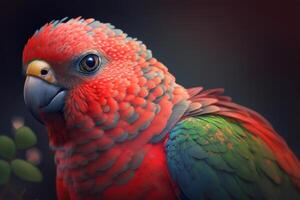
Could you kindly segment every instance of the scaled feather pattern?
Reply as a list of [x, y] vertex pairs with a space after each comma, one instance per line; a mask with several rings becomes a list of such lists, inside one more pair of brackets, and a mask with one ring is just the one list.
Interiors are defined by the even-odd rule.
[[[54, 118], [44, 115], [44, 122], [49, 134], [50, 145], [54, 152], [57, 169], [57, 191], [59, 200], [128, 199], [282, 199], [287, 197], [300, 199], [300, 162], [267, 120], [254, 111], [232, 102], [231, 98], [223, 95], [223, 89], [204, 90], [201, 86], [187, 89], [176, 83], [174, 76], [169, 72], [167, 67], [152, 56], [152, 52], [142, 42], [128, 36], [121, 30], [111, 25], [91, 19], [76, 18], [54, 21], [45, 25], [28, 40], [23, 52], [24, 67], [34, 60], [43, 60], [50, 64], [57, 80], [57, 84], [68, 90], [63, 111], [60, 115]], [[101, 55], [103, 64], [95, 74], [88, 76], [76, 72], [76, 60], [87, 52], [96, 52]]]

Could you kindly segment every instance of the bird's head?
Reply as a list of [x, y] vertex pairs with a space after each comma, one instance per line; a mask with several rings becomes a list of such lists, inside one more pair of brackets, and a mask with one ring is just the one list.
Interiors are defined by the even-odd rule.
[[46, 24], [29, 39], [23, 51], [23, 62], [26, 78], [24, 89], [25, 102], [34, 116], [43, 122], [47, 122], [48, 116], [61, 114], [66, 121], [67, 125], [73, 126], [84, 123], [87, 128], [104, 123], [108, 127], [113, 127], [113, 123], [123, 117], [125, 122], [130, 124], [130, 115], [143, 111], [151, 111], [154, 115], [159, 109], [159, 103], [163, 96], [166, 101], [173, 101], [175, 85], [175, 80], [164, 65], [157, 61], [143, 43], [135, 39], [129, 37], [119, 29], [114, 28], [114, 26], [90, 19], [85, 20], [78, 18], [74, 19], [56, 21]]
[[92, 95], [96, 89], [99, 97], [89, 97], [91, 98], [98, 98], [113, 95], [111, 94], [113, 88], [121, 87], [125, 88], [138, 78], [138, 73], [134, 70], [134, 66], [150, 58], [152, 53], [140, 42], [129, 37], [119, 29], [115, 29], [112, 25], [101, 23], [92, 19], [85, 20], [78, 18], [66, 21], [62, 20], [49, 23], [45, 25], [32, 36], [28, 41], [23, 52], [23, 63], [27, 78], [25, 83], [24, 92], [25, 102], [34, 116], [42, 121], [41, 114], [61, 112], [64, 107], [67, 93], [73, 92], [77, 95], [85, 95], [84, 91], [88, 92]]

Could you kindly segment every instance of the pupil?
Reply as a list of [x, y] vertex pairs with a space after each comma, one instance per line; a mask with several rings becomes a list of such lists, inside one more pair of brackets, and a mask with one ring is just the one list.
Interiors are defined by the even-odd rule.
[[95, 61], [93, 57], [88, 57], [86, 61], [86, 65], [90, 68], [94, 67], [95, 63]]
[[48, 70], [44, 69], [41, 70], [41, 75], [47, 75], [48, 74]]

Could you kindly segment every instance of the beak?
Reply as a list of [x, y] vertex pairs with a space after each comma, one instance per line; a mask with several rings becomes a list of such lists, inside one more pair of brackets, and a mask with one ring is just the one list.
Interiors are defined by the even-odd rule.
[[56, 80], [53, 72], [49, 64], [44, 61], [39, 60], [35, 60], [30, 63], [27, 67], [26, 76], [26, 80], [24, 86], [24, 97], [25, 103], [34, 117], [38, 120], [43, 123], [42, 116], [46, 114], [53, 113], [58, 113], [63, 111], [65, 99], [67, 92], [65, 89], [56, 85]]

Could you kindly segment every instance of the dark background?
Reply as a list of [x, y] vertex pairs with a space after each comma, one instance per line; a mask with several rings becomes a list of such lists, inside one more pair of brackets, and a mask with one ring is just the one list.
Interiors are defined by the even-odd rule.
[[38, 134], [39, 142], [38, 147], [43, 151], [43, 160], [40, 166], [44, 175], [44, 181], [40, 184], [30, 184], [26, 199], [56, 200], [55, 189], [55, 168], [52, 155], [49, 150], [45, 130], [40, 124], [33, 119], [26, 109], [23, 100], [22, 91], [24, 79], [22, 72], [22, 49], [27, 40], [39, 27], [53, 19], [60, 19], [66, 16], [71, 17], [83, 16], [95, 18], [103, 22], [110, 22], [130, 35], [143, 41], [153, 52], [154, 57], [163, 62], [177, 78], [177, 82], [187, 87], [202, 85], [207, 88], [222, 87], [226, 88], [226, 94], [232, 96], [235, 101], [256, 110], [272, 122], [275, 128], [286, 140], [293, 151], [300, 157], [299, 115], [300, 111], [299, 100], [300, 80], [299, 76], [300, 58], [300, 30], [299, 26], [300, 14], [300, 1], [285, 1], [281, 4], [274, 1], [262, 1], [245, 4], [227, 1], [222, 3], [213, 1], [183, 1], [179, 3], [175, 1], [80, 1], [76, 0], [56, 2], [52, 0], [45, 1], [12, 0], [0, 3], [0, 64], [1, 76], [0, 80], [1, 102], [0, 107], [1, 133], [9, 134], [11, 130], [11, 119], [15, 116], [21, 116], [25, 118], [26, 124], [32, 127]]

